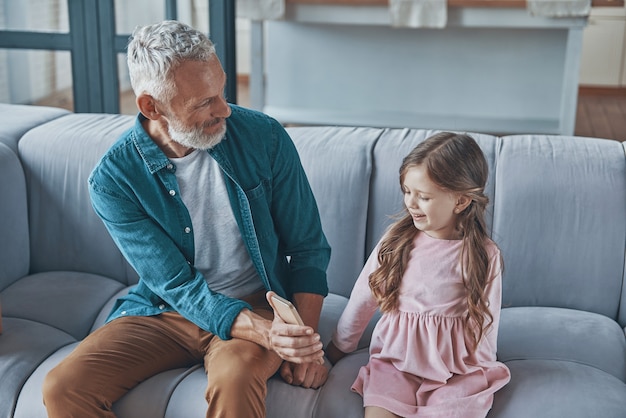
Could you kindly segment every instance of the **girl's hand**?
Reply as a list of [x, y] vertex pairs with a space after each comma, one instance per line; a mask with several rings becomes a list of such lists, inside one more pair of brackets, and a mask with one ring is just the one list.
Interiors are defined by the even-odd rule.
[[336, 347], [332, 341], [331, 341], [326, 348], [326, 355], [329, 360], [333, 365], [337, 363], [340, 359], [346, 356], [348, 354], [343, 352]]

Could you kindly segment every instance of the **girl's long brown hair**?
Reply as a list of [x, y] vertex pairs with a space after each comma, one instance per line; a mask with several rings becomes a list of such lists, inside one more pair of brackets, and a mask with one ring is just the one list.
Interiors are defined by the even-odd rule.
[[[482, 151], [474, 139], [467, 135], [445, 132], [441, 132], [430, 137], [412, 150], [403, 160], [399, 173], [401, 188], [408, 169], [423, 164], [426, 168], [431, 180], [442, 189], [469, 197], [472, 201], [458, 216], [458, 228], [462, 237], [462, 247], [460, 259], [463, 280], [467, 293], [467, 301], [468, 311], [465, 318], [465, 329], [472, 342], [475, 350], [485, 331], [493, 322], [493, 317], [490, 312], [485, 291], [488, 279], [489, 258], [486, 246], [488, 235], [484, 218], [484, 213], [489, 200], [484, 191], [488, 173], [488, 166]], [[369, 284], [382, 312], [389, 312], [397, 309], [400, 285], [412, 248], [413, 240], [417, 231], [405, 207], [404, 216], [391, 225], [381, 242], [378, 257], [380, 265], [369, 277]]]

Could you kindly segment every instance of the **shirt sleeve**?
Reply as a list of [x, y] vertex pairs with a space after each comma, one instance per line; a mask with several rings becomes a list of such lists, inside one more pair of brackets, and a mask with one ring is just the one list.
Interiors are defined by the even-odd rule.
[[284, 253], [290, 258], [289, 283], [291, 293], [314, 293], [326, 296], [328, 291], [326, 271], [330, 258], [330, 248], [322, 228], [318, 207], [295, 145], [285, 130], [274, 120], [273, 127], [277, 140], [274, 154], [272, 158], [273, 183], [272, 214]]
[[360, 339], [366, 327], [378, 308], [377, 303], [371, 291], [369, 284], [369, 275], [379, 267], [378, 258], [378, 250], [379, 246], [377, 245], [370, 255], [357, 279], [350, 296], [348, 303], [341, 316], [332, 337], [332, 340], [335, 346], [344, 353], [349, 353], [356, 350]]

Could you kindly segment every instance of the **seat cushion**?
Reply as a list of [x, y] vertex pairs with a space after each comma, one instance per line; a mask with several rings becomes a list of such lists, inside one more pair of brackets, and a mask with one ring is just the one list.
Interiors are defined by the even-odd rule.
[[626, 382], [626, 342], [622, 328], [613, 320], [602, 315], [588, 312], [559, 308], [535, 307], [518, 307], [502, 309], [498, 340], [498, 359], [505, 362], [516, 360], [560, 360], [573, 362], [596, 368], [614, 376], [620, 380]]
[[570, 361], [548, 360], [515, 360], [506, 362], [511, 371], [511, 381], [503, 388], [495, 394], [492, 411], [488, 414], [488, 418], [587, 418], [591, 417], [614, 418], [624, 418], [626, 409], [626, 384], [615, 377], [596, 368]]
[[[61, 347], [69, 345], [76, 341], [71, 335], [48, 325], [24, 319], [12, 318], [5, 315], [3, 319], [3, 332], [0, 336], [0, 417], [12, 417], [18, 398], [18, 394], [27, 380], [38, 366]], [[37, 398], [32, 401], [42, 405], [41, 386], [37, 386], [36, 394]], [[25, 415], [29, 418], [37, 418], [38, 415]], [[3, 302], [7, 299], [3, 296]], [[45, 418], [45, 414], [39, 416]]]
[[335, 364], [331, 370], [326, 384], [320, 389], [320, 395], [316, 406], [312, 416], [316, 418], [339, 417], [344, 418], [363, 418], [363, 400], [360, 395], [351, 391], [351, 386], [355, 380], [361, 367], [368, 363], [369, 356], [368, 349], [361, 349], [345, 357]]
[[24, 277], [6, 288], [2, 293], [3, 315], [36, 321], [62, 330], [78, 340], [84, 338], [90, 331], [103, 306], [109, 301], [111, 297], [124, 287], [121, 283], [105, 277], [86, 273], [57, 271], [36, 274]]

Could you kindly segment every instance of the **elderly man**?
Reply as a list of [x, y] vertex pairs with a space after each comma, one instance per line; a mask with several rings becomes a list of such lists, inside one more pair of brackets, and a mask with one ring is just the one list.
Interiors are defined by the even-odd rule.
[[[323, 384], [327, 376], [317, 327], [323, 299], [328, 292], [325, 272], [331, 252], [322, 230], [317, 207], [292, 140], [278, 122], [261, 113], [228, 104], [223, 94], [226, 77], [210, 40], [202, 33], [174, 20], [135, 29], [128, 47], [128, 67], [139, 113], [135, 123], [105, 154], [90, 176], [89, 187], [92, 203], [122, 253], [140, 276], [138, 284], [117, 301], [105, 325], [90, 335], [45, 378], [44, 401], [50, 417], [114, 417], [110, 406], [138, 383], [160, 372], [203, 362], [207, 375], [207, 417], [265, 417], [266, 381], [278, 371], [288, 383], [314, 388]], [[275, 315], [266, 297], [274, 292], [293, 301], [305, 325], [289, 325]]]

